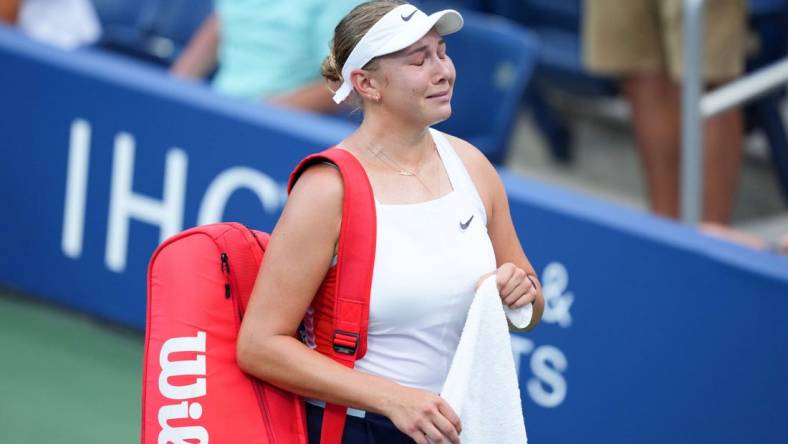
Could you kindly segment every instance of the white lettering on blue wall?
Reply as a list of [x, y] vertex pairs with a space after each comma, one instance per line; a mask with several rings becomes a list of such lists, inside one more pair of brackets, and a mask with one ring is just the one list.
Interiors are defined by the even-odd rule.
[[555, 347], [548, 345], [536, 347], [536, 349], [531, 357], [531, 369], [534, 376], [527, 381], [526, 390], [532, 399], [541, 406], [550, 408], [559, 406], [564, 400], [567, 392], [567, 385], [563, 374], [567, 367], [567, 360], [562, 351]]
[[[122, 274], [126, 268], [129, 240], [129, 224], [132, 219], [160, 227], [160, 242], [184, 229], [185, 204], [188, 170], [188, 156], [184, 150], [173, 147], [166, 152], [162, 200], [133, 192], [133, 180], [135, 168], [135, 141], [133, 135], [121, 131], [115, 137], [113, 153], [109, 209], [105, 249], [105, 264], [109, 270]], [[86, 216], [90, 210], [88, 198], [91, 143], [91, 124], [83, 119], [75, 119], [71, 125], [61, 241], [61, 249], [66, 257], [78, 259], [82, 256]], [[266, 212], [275, 213], [281, 209], [287, 197], [285, 186], [260, 171], [245, 166], [237, 166], [220, 172], [209, 184], [201, 201], [197, 221], [197, 225], [222, 221], [227, 202], [232, 194], [239, 189], [245, 188], [255, 193]]]
[[570, 292], [566, 292], [569, 280], [568, 273], [564, 265], [558, 262], [552, 262], [546, 266], [542, 274], [543, 296], [545, 301], [545, 305], [542, 320], [547, 323], [555, 323], [565, 328], [570, 326], [572, 322], [570, 309], [574, 301], [574, 295]]
[[567, 392], [567, 383], [563, 374], [567, 367], [567, 360], [562, 351], [552, 345], [544, 345], [536, 347], [533, 341], [520, 335], [512, 335], [512, 348], [517, 374], [520, 375], [521, 361], [528, 356], [529, 367], [533, 375], [526, 380], [525, 392], [537, 405], [547, 408], [556, 408], [565, 400]]
[[106, 250], [105, 261], [108, 268], [116, 272], [123, 272], [126, 266], [129, 222], [134, 218], [160, 227], [160, 242], [182, 230], [182, 222], [186, 183], [187, 157], [183, 150], [172, 148], [167, 152], [164, 179], [163, 201], [133, 192], [133, 181], [135, 146], [133, 137], [127, 133], [119, 133], [115, 141]]
[[61, 246], [63, 253], [68, 257], [75, 259], [80, 257], [82, 252], [84, 230], [85, 208], [89, 167], [90, 143], [91, 128], [89, 123], [82, 119], [75, 119], [71, 126], [68, 161], [66, 188]]
[[[566, 398], [568, 389], [567, 381], [564, 374], [568, 366], [568, 360], [563, 351], [552, 345], [542, 345], [538, 346], [530, 339], [520, 335], [512, 335], [512, 349], [518, 375], [520, 374], [521, 362], [527, 355], [531, 375], [525, 377], [525, 392], [537, 405], [547, 408], [554, 408], [560, 406]], [[541, 277], [545, 307], [542, 319], [546, 324], [556, 324], [563, 328], [571, 327], [572, 321], [570, 309], [574, 301], [574, 295], [568, 291], [569, 274], [565, 266], [559, 262], [551, 262], [544, 268]]]
[[222, 221], [223, 214], [227, 201], [232, 193], [240, 188], [246, 188], [254, 192], [262, 203], [265, 210], [271, 213], [275, 212], [282, 206], [282, 195], [280, 185], [270, 177], [256, 170], [246, 167], [235, 167], [224, 171], [215, 178], [208, 187], [201, 203], [197, 224], [202, 225]]

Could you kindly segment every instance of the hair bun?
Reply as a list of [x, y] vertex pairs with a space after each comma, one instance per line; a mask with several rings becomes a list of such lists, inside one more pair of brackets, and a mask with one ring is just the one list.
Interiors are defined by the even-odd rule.
[[336, 60], [333, 54], [329, 54], [324, 60], [321, 66], [321, 73], [323, 77], [329, 81], [334, 82], [341, 82], [342, 80], [341, 73], [338, 68]]

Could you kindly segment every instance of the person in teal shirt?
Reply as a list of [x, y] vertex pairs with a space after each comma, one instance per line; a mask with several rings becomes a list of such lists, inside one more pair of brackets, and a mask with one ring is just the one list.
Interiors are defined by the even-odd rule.
[[216, 69], [212, 85], [217, 92], [231, 96], [254, 100], [265, 100], [271, 103], [323, 113], [334, 113], [338, 110], [320, 73], [320, 65], [328, 53], [335, 24], [361, 0], [217, 0], [215, 12], [206, 19], [172, 67], [171, 74], [183, 78], [203, 78]]

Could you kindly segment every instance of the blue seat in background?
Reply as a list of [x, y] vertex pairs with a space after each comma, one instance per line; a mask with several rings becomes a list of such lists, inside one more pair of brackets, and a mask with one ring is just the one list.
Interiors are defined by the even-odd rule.
[[455, 65], [458, 75], [455, 85], [452, 103], [453, 113], [450, 119], [435, 127], [467, 140], [479, 148], [493, 163], [500, 164], [505, 159], [514, 123], [524, 94], [532, 76], [538, 55], [538, 42], [532, 33], [503, 18], [464, 10], [465, 25], [462, 31], [446, 37], [448, 53]]
[[149, 10], [152, 3], [147, 0], [132, 1], [126, 0], [91, 0], [102, 26], [102, 35], [98, 46], [125, 53], [125, 48], [137, 47], [143, 39], [146, 17], [152, 16]]
[[166, 66], [172, 63], [205, 19], [213, 11], [213, 0], [92, 0], [104, 31], [98, 46]]
[[[750, 28], [758, 39], [758, 51], [750, 55], [747, 61], [747, 71], [751, 72], [769, 65], [788, 56], [788, 0], [750, 0]], [[768, 141], [774, 166], [781, 183], [785, 201], [788, 202], [788, 140], [781, 111], [781, 103], [785, 96], [785, 89], [783, 88], [751, 103], [745, 107], [745, 119], [747, 130], [761, 130]]]
[[444, 9], [455, 9], [464, 13], [468, 11], [487, 13], [491, 12], [490, 0], [409, 0], [409, 3], [414, 4], [426, 13], [430, 13]]
[[[148, 33], [150, 44], [155, 45], [164, 50], [160, 55], [172, 62], [174, 56], [179, 54], [208, 16], [212, 13], [214, 8], [212, 0], [157, 0], [156, 14], [151, 21]], [[167, 51], [168, 47], [172, 50]]]
[[541, 53], [536, 76], [537, 80], [561, 85], [562, 89], [581, 94], [604, 95], [616, 94], [618, 90], [616, 85], [610, 78], [591, 74], [585, 71], [582, 62], [581, 28], [582, 0], [564, 0], [560, 1], [544, 0], [491, 0], [493, 12], [511, 19], [533, 31], [539, 36], [544, 49]]
[[618, 94], [618, 86], [612, 79], [587, 72], [583, 67], [581, 34], [582, 0], [564, 0], [560, 1], [540, 0], [490, 0], [491, 8], [494, 13], [508, 17], [532, 30], [538, 35], [542, 46], [535, 76], [535, 86], [530, 92], [528, 97], [529, 105], [532, 109], [535, 122], [546, 139], [554, 160], [563, 163], [569, 163], [572, 159], [572, 136], [567, 122], [550, 104], [544, 94], [551, 88], [583, 96], [598, 97], [613, 96]]

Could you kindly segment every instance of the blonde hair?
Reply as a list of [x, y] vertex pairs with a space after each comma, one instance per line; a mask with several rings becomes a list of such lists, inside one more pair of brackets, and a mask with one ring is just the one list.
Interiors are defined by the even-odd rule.
[[[370, 28], [387, 13], [399, 6], [408, 3], [401, 0], [373, 0], [356, 5], [335, 27], [334, 36], [330, 44], [330, 52], [321, 65], [321, 74], [329, 83], [337, 87], [344, 81], [341, 73], [344, 65], [353, 49]], [[376, 68], [377, 59], [373, 59], [362, 68], [372, 70]]]

